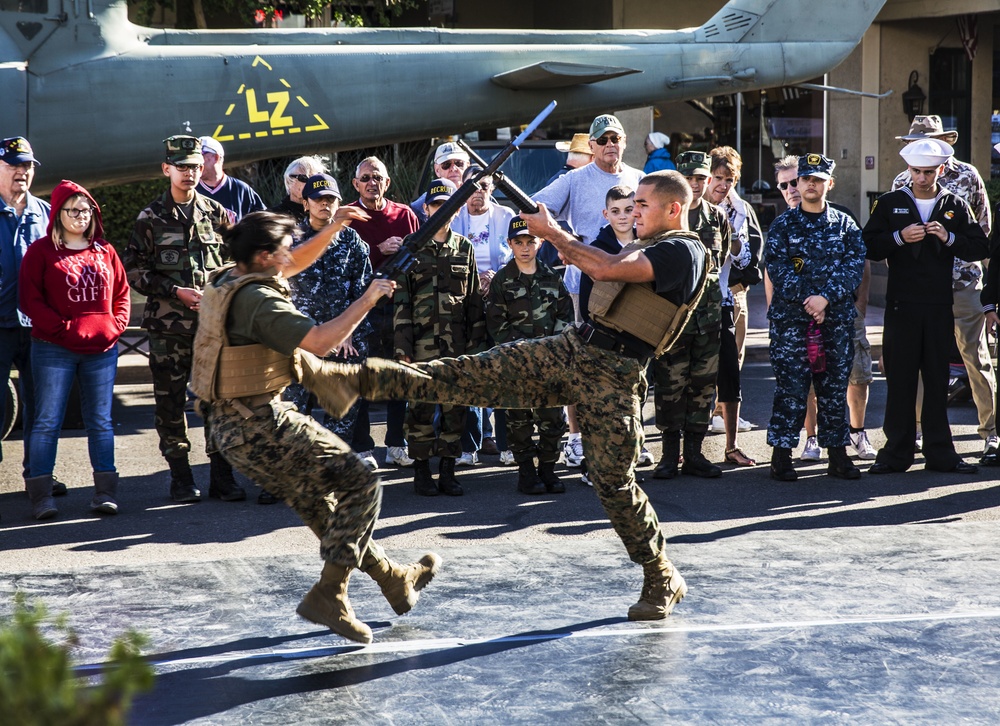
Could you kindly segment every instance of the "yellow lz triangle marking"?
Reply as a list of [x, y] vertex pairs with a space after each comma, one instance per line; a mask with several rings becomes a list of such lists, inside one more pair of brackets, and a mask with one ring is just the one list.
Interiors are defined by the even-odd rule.
[[[292, 86], [286, 79], [278, 77], [278, 82], [287, 90], [263, 91], [258, 95], [257, 89], [241, 84], [237, 90], [237, 96], [242, 97], [242, 102], [231, 103], [225, 112], [228, 122], [245, 128], [249, 125], [249, 129], [238, 133], [230, 132], [225, 134], [225, 124], [219, 124], [212, 135], [220, 142], [232, 141], [237, 138], [242, 140], [306, 132], [322, 131], [330, 128], [326, 121], [317, 113], [311, 114], [316, 123], [303, 128], [302, 124], [296, 124], [294, 114], [290, 113], [289, 104], [292, 99]], [[250, 67], [255, 68], [259, 66], [273, 72], [273, 67], [260, 56], [256, 56]], [[300, 94], [293, 97], [302, 109], [309, 109], [309, 104]], [[246, 108], [246, 122], [240, 122], [240, 113], [234, 111], [241, 106]]]

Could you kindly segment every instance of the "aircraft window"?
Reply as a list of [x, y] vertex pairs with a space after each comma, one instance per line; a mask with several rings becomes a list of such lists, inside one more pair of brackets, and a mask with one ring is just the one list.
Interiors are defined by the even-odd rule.
[[5, 11], [25, 13], [32, 13], [43, 14], [47, 12], [48, 0], [0, 0], [0, 11]]

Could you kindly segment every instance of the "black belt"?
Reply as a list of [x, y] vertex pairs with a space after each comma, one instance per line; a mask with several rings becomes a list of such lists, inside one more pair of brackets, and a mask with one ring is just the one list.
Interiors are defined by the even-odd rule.
[[623, 341], [609, 331], [599, 328], [588, 322], [584, 322], [577, 332], [583, 341], [598, 348], [637, 359], [641, 365], [646, 365], [651, 357], [651, 352], [639, 350], [633, 344]]

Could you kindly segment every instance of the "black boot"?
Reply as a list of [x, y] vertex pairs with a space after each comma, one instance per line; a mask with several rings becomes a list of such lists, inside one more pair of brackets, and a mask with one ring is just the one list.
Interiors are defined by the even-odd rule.
[[456, 459], [453, 457], [441, 457], [439, 464], [439, 476], [437, 486], [439, 491], [444, 494], [451, 496], [461, 496], [465, 493], [455, 477], [455, 467]]
[[242, 501], [246, 499], [246, 491], [235, 482], [231, 465], [220, 453], [210, 454], [210, 479], [209, 496], [228, 502]]
[[171, 473], [170, 496], [173, 501], [180, 503], [190, 503], [199, 502], [201, 493], [195, 484], [187, 455], [166, 458]]
[[414, 472], [414, 483], [415, 491], [418, 495], [427, 496], [438, 496], [438, 490], [430, 468], [430, 462], [427, 460], [415, 460], [413, 464]]
[[538, 476], [548, 493], [564, 493], [566, 490], [565, 485], [555, 473], [555, 462], [539, 462], [538, 469]]
[[662, 445], [663, 447], [661, 459], [654, 470], [652, 477], [655, 479], [674, 479], [678, 474], [678, 461], [680, 454], [680, 432], [663, 432], [662, 437]]
[[531, 495], [541, 494], [545, 494], [545, 488], [539, 479], [533, 459], [528, 459], [518, 463], [518, 483], [517, 488], [520, 493]]
[[705, 433], [700, 434], [685, 432], [684, 437], [684, 461], [681, 470], [684, 475], [691, 475], [703, 478], [717, 478], [722, 476], [722, 469], [709, 461], [702, 453], [702, 449]]
[[861, 471], [856, 467], [847, 454], [844, 446], [838, 447], [828, 447], [828, 475], [838, 478], [850, 480], [861, 478]]
[[798, 477], [791, 460], [791, 449], [780, 447], [774, 447], [771, 460], [770, 473], [771, 478], [780, 481], [796, 481]]

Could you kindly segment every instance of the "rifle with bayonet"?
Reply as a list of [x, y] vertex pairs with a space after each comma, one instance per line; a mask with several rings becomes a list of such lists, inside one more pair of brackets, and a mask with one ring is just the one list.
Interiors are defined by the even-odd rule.
[[[483, 170], [466, 180], [450, 198], [446, 200], [430, 218], [415, 232], [406, 237], [395, 254], [375, 273], [376, 277], [393, 280], [398, 280], [413, 268], [416, 262], [415, 252], [432, 238], [440, 229], [446, 225], [475, 192], [482, 179], [489, 177], [496, 178], [500, 168], [506, 161], [531, 135], [556, 107], [556, 101], [552, 101], [537, 117], [488, 164], [483, 164]], [[517, 195], [527, 201], [525, 208], [516, 202], [524, 211], [537, 212], [538, 208], [524, 193], [511, 183], [505, 180], [511, 190], [516, 190]], [[481, 158], [472, 152], [469, 157], [481, 162]], [[471, 151], [464, 143], [459, 142], [467, 153]], [[505, 193], [513, 200], [513, 195], [504, 188]]]
[[[498, 169], [492, 175], [496, 187], [505, 194], [506, 198], [512, 202], [520, 211], [532, 214], [539, 212], [538, 205], [512, 181], [508, 179], [502, 171]], [[488, 163], [481, 157], [463, 140], [458, 140], [457, 144], [469, 155], [471, 161], [484, 168], [484, 178]]]

